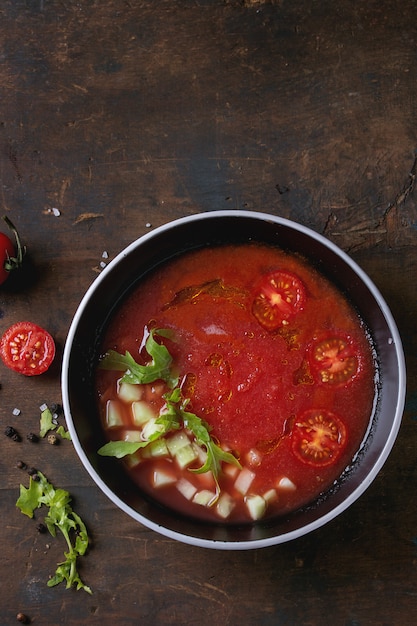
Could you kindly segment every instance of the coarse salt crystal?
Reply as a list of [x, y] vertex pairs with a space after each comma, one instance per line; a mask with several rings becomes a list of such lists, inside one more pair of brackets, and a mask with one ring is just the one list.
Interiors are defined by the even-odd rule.
[[15, 416], [17, 416], [21, 414], [21, 413], [20, 409], [16, 407], [16, 408], [13, 409], [12, 414]]
[[103, 261], [100, 262], [100, 267], [103, 268], [107, 267], [106, 266], [106, 263]]
[[107, 259], [108, 257], [108, 253], [107, 251], [103, 251], [102, 256], [102, 258]]
[[57, 217], [61, 215], [61, 213], [59, 209], [55, 207], [54, 206], [51, 210], [53, 214], [53, 215]]
[[49, 406], [45, 403], [43, 403], [39, 408], [41, 412], [45, 411], [48, 407]]
[[145, 228], [149, 228], [153, 225], [149, 222], [147, 222], [145, 226], [147, 227]]

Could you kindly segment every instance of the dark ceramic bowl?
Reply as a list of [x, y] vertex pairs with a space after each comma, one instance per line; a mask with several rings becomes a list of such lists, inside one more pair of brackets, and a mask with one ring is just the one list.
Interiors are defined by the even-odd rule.
[[[301, 225], [267, 214], [242, 211], [219, 211], [183, 218], [158, 228], [132, 243], [107, 266], [85, 294], [72, 322], [64, 351], [62, 385], [64, 411], [75, 448], [85, 468], [96, 483], [115, 505], [144, 525], [168, 537], [198, 546], [219, 549], [251, 549], [282, 543], [309, 533], [333, 519], [355, 502], [373, 481], [389, 455], [400, 426], [404, 404], [406, 380], [403, 350], [397, 328], [387, 305], [370, 279], [345, 253], [323, 237]], [[104, 441], [93, 390], [93, 374], [97, 356], [97, 345], [103, 329], [117, 304], [139, 279], [156, 266], [183, 251], [212, 244], [234, 243], [256, 241], [278, 246], [290, 252], [299, 252], [343, 290], [358, 311], [372, 334], [380, 369], [379, 393], [366, 439], [352, 464], [332, 489], [309, 506], [290, 515], [240, 526], [205, 523], [182, 517], [145, 498], [116, 461], [98, 456], [97, 451]]]

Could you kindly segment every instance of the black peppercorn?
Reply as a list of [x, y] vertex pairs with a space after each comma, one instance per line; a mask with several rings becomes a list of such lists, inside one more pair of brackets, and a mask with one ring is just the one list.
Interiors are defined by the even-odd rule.
[[43, 523], [39, 523], [37, 526], [37, 528], [38, 532], [42, 534], [46, 532], [47, 531], [47, 527]]
[[33, 476], [33, 475], [37, 474], [37, 470], [35, 468], [31, 467], [30, 466], [27, 470], [28, 474]]
[[36, 473], [31, 476], [33, 481], [38, 482], [40, 481], [40, 478], [38, 474]]
[[19, 460], [16, 465], [18, 467], [16, 468], [23, 469], [27, 469], [27, 466], [23, 461]]
[[31, 432], [27, 434], [27, 440], [33, 443], [37, 443], [39, 440], [38, 436], [35, 433]]
[[11, 426], [7, 426], [4, 431], [5, 435], [15, 441], [21, 441], [20, 435], [18, 433], [15, 428]]
[[24, 624], [28, 624], [30, 623], [30, 619], [24, 614], [20, 612], [19, 612], [16, 617], [17, 621]]
[[53, 415], [54, 413], [58, 414], [62, 413], [62, 406], [58, 403], [52, 403], [49, 407]]

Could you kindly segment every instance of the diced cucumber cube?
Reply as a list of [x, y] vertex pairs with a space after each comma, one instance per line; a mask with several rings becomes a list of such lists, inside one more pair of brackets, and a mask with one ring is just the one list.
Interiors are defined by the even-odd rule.
[[235, 478], [239, 471], [239, 467], [230, 463], [223, 463], [222, 467], [223, 471], [223, 473], [231, 478]]
[[156, 417], [154, 412], [151, 406], [145, 401], [139, 400], [131, 403], [133, 421], [135, 425], [141, 426], [147, 423], [151, 419]]
[[162, 470], [154, 470], [151, 481], [154, 488], [158, 488], [170, 485], [176, 483], [176, 477], [172, 474]]
[[256, 475], [247, 468], [243, 468], [238, 475], [234, 484], [235, 488], [243, 495], [246, 495]]
[[287, 477], [284, 477], [279, 480], [278, 484], [278, 488], [282, 490], [289, 491], [295, 491], [297, 488], [295, 484]]
[[142, 399], [144, 391], [143, 386], [139, 384], [134, 384], [123, 382], [119, 379], [117, 386], [117, 392], [119, 399], [127, 403], [131, 403]]
[[117, 400], [109, 400], [106, 405], [106, 427], [111, 428], [123, 426], [122, 412], [122, 408], [120, 404]]
[[124, 441], [133, 442], [138, 442], [142, 441], [142, 438], [141, 431], [137, 430], [126, 430], [124, 434]]
[[200, 490], [202, 491], [197, 491], [192, 500], [195, 503], [204, 506], [209, 506], [215, 501], [216, 497], [216, 493], [212, 492], [209, 490]]
[[142, 461], [141, 454], [138, 450], [137, 452], [133, 454], [127, 455], [123, 458], [124, 463], [131, 469], [135, 467], [141, 463]]
[[207, 489], [211, 490], [216, 489], [216, 482], [214, 478], [213, 472], [209, 470], [198, 474], [198, 477], [200, 485], [206, 489]]
[[263, 497], [267, 503], [273, 502], [277, 500], [278, 496], [277, 491], [274, 489], [272, 488], [263, 494]]
[[205, 465], [207, 458], [207, 453], [205, 449], [204, 449], [195, 442], [194, 441], [191, 445], [196, 453], [198, 460], [201, 465]]
[[149, 386], [147, 392], [153, 395], [153, 396], [162, 397], [165, 388], [163, 383], [155, 383], [150, 386], [150, 389]]
[[142, 450], [142, 456], [145, 458], [157, 458], [162, 457], [170, 455], [169, 454], [165, 439], [160, 438], [151, 442], [145, 447]]
[[249, 495], [245, 497], [245, 502], [250, 515], [253, 520], [257, 520], [261, 519], [264, 515], [266, 510], [266, 502], [262, 496], [258, 495]]
[[219, 516], [225, 519], [229, 517], [234, 508], [235, 504], [231, 496], [227, 492], [223, 492], [220, 496], [216, 506], [216, 510]]
[[174, 457], [178, 465], [182, 469], [188, 466], [192, 463], [198, 458], [197, 454], [191, 444], [189, 444], [182, 447], [177, 450]]
[[156, 418], [152, 418], [147, 421], [142, 430], [142, 439], [145, 441], [149, 441], [152, 436], [158, 433], [163, 432], [164, 426], [156, 422]]
[[167, 446], [169, 451], [172, 456], [176, 456], [178, 450], [186, 446], [191, 444], [190, 439], [184, 431], [180, 431], [168, 439], [167, 440]]
[[191, 483], [187, 480], [183, 478], [177, 482], [177, 488], [180, 493], [188, 500], [191, 500], [197, 491], [197, 488]]

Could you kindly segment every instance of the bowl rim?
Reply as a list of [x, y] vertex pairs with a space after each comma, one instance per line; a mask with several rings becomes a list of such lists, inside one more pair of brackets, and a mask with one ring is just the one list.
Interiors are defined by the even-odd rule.
[[[349, 507], [363, 494], [373, 481], [386, 461], [397, 437], [401, 424], [405, 402], [406, 386], [406, 363], [401, 338], [394, 318], [382, 294], [368, 275], [351, 257], [334, 243], [319, 233], [304, 225], [285, 218], [264, 212], [240, 210], [218, 210], [181, 217], [165, 223], [142, 235], [128, 245], [114, 257], [88, 287], [77, 308], [69, 328], [64, 348], [62, 362], [61, 385], [63, 407], [68, 429], [77, 454], [83, 465], [94, 482], [113, 503], [128, 515], [146, 527], [168, 538], [198, 547], [226, 550], [244, 550], [262, 548], [284, 543], [305, 535], [323, 526], [338, 516]], [[71, 413], [68, 383], [69, 363], [72, 348], [78, 325], [92, 296], [106, 278], [123, 259], [139, 246], [164, 232], [182, 224], [213, 219], [219, 219], [223, 217], [242, 217], [269, 222], [276, 225], [281, 225], [310, 237], [331, 251], [349, 266], [371, 292], [385, 319], [390, 332], [398, 363], [398, 387], [397, 400], [389, 434], [376, 461], [364, 479], [345, 499], [330, 510], [306, 525], [273, 537], [241, 541], [224, 541], [216, 539], [207, 539], [188, 535], [165, 527], [150, 520], [134, 509], [113, 492], [94, 468], [82, 446], [75, 427]]]

